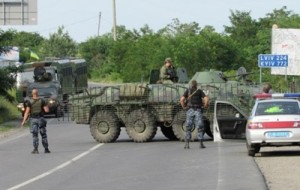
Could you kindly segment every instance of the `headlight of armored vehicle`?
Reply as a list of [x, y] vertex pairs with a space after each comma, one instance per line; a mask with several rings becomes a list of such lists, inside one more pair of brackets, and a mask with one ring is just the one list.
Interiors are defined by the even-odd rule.
[[49, 102], [49, 104], [55, 104], [56, 102], [56, 100], [54, 99], [50, 99]]

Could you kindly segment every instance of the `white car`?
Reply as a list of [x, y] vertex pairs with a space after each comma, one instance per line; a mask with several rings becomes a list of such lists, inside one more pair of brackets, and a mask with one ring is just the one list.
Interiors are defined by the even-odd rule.
[[246, 142], [249, 156], [255, 156], [255, 154], [259, 152], [261, 147], [268, 146], [300, 146], [300, 103], [298, 98], [300, 98], [300, 94], [261, 94], [256, 97], [256, 101], [251, 113], [248, 119], [246, 127]]

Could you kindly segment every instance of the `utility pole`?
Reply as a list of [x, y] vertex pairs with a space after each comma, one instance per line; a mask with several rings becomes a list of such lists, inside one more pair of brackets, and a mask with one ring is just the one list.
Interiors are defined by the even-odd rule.
[[99, 16], [98, 27], [98, 35], [99, 37], [100, 28], [101, 16], [101, 12], [99, 12]]
[[115, 0], [111, 0], [113, 1], [113, 38], [115, 42], [116, 40], [116, 9]]

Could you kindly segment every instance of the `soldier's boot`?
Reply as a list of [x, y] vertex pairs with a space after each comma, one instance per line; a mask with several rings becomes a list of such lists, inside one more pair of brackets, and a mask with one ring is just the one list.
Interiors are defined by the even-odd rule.
[[200, 147], [201, 149], [206, 148], [203, 143], [203, 140], [200, 140]]
[[51, 153], [49, 149], [47, 148], [46, 147], [44, 153]]
[[37, 148], [34, 148], [32, 152], [30, 153], [34, 154], [38, 154], [39, 152]]
[[187, 139], [185, 139], [185, 144], [184, 149], [189, 149], [190, 148], [189, 145], [189, 140]]

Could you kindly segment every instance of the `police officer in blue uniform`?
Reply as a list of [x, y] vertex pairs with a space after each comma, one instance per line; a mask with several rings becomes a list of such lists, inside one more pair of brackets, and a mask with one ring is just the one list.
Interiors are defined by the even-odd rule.
[[203, 143], [203, 137], [205, 132], [202, 112], [203, 109], [208, 107], [208, 103], [209, 99], [202, 90], [197, 88], [197, 81], [193, 80], [191, 83], [191, 87], [185, 91], [183, 95], [180, 100], [181, 105], [184, 110], [187, 110], [186, 115], [186, 128], [185, 145], [185, 149], [189, 149], [189, 143], [191, 139], [191, 130], [193, 126], [194, 123], [196, 125], [195, 126], [198, 131], [198, 139], [200, 142], [200, 148], [205, 148], [204, 144]]
[[37, 154], [39, 153], [38, 149], [39, 143], [39, 138], [38, 133], [40, 133], [42, 140], [42, 144], [44, 148], [44, 153], [50, 153], [47, 136], [47, 132], [46, 128], [47, 122], [44, 118], [44, 112], [49, 112], [49, 109], [44, 100], [44, 99], [40, 98], [38, 94], [38, 90], [33, 88], [32, 93], [32, 98], [28, 101], [26, 101], [25, 106], [26, 106], [24, 115], [21, 127], [23, 127], [29, 116], [30, 118], [30, 126], [31, 124], [30, 132], [32, 133], [33, 141], [33, 146], [34, 148], [32, 152], [33, 154]]

